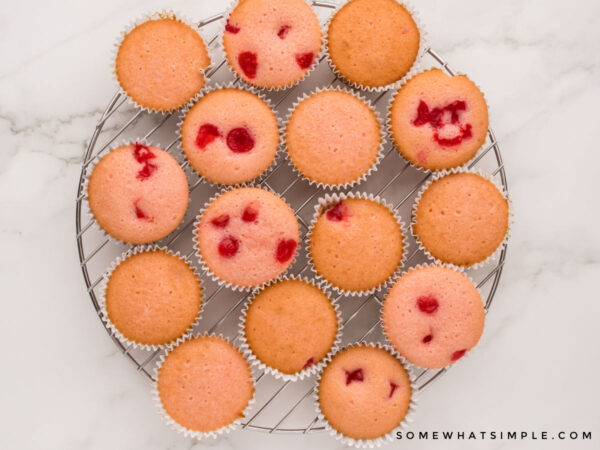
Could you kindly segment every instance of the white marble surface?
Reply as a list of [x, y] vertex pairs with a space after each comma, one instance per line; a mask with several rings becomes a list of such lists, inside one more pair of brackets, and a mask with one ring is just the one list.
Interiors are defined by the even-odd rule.
[[[596, 375], [600, 372], [598, 280], [600, 276], [599, 189], [600, 154], [596, 136], [600, 96], [600, 3], [594, 0], [558, 1], [422, 0], [415, 2], [428, 29], [431, 45], [482, 87], [491, 106], [491, 115], [504, 156], [514, 208], [515, 222], [503, 277], [478, 351], [422, 393], [413, 431], [547, 431], [552, 435], [560, 430], [593, 431], [593, 441], [430, 441], [394, 442], [388, 448], [598, 448], [600, 437], [599, 392]], [[92, 308], [80, 272], [74, 236], [75, 195], [85, 145], [114, 88], [109, 69], [111, 45], [125, 22], [143, 12], [165, 7], [166, 1], [107, 0], [99, 2], [25, 0], [17, 2], [1, 0], [0, 27], [0, 274], [0, 336], [2, 343], [0, 449], [108, 449], [269, 448], [340, 447], [325, 434], [306, 436], [272, 436], [238, 431], [217, 442], [193, 443], [164, 427], [152, 404], [146, 379], [136, 373], [110, 340]], [[223, 1], [171, 1], [168, 6], [200, 19], [224, 8]]]

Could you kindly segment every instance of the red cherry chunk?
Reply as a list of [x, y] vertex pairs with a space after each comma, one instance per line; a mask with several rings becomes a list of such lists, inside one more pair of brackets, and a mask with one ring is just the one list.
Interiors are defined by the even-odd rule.
[[235, 153], [244, 153], [248, 152], [252, 150], [255, 144], [254, 138], [251, 135], [246, 128], [241, 127], [232, 129], [227, 135], [227, 144], [231, 151]]
[[211, 220], [211, 224], [218, 228], [225, 228], [228, 224], [230, 219], [229, 215], [225, 214], [223, 214]]
[[328, 210], [327, 211], [326, 216], [328, 220], [333, 221], [342, 221], [344, 218], [346, 214], [345, 214], [347, 210], [345, 204], [344, 206], [343, 202], [340, 202]]
[[143, 167], [142, 169], [138, 171], [137, 178], [143, 181], [144, 180], [148, 178], [156, 171], [157, 167], [157, 166], [151, 163], [147, 162], [145, 162]]
[[239, 241], [234, 237], [229, 235], [223, 238], [220, 242], [218, 248], [219, 254], [224, 257], [229, 258], [233, 257], [237, 253], [239, 249]]
[[432, 314], [436, 312], [439, 307], [439, 303], [435, 297], [428, 295], [430, 296], [422, 296], [417, 299], [417, 305], [419, 310], [427, 314]]
[[314, 358], [312, 357], [310, 357], [307, 361], [303, 367], [303, 369], [307, 369], [309, 367], [314, 364]]
[[393, 395], [395, 391], [399, 386], [399, 385], [391, 381], [390, 382], [390, 392], [388, 398], [391, 398]]
[[254, 208], [251, 206], [247, 206], [244, 210], [242, 216], [242, 220], [245, 222], [255, 222], [258, 216], [258, 211]]
[[293, 256], [297, 247], [297, 242], [292, 239], [281, 239], [277, 245], [276, 254], [276, 258], [280, 263], [284, 263], [290, 260]]
[[422, 339], [422, 342], [426, 344], [432, 341], [433, 337], [433, 336], [434, 335], [430, 334], [426, 336]]
[[226, 24], [225, 29], [226, 31], [233, 34], [237, 34], [240, 30], [241, 29], [237, 26], [231, 24], [228, 18]]
[[[466, 102], [462, 100], [457, 100], [442, 107], [437, 107], [430, 110], [426, 102], [421, 99], [417, 109], [417, 115], [412, 124], [418, 127], [428, 124], [435, 129], [439, 129], [448, 124], [458, 124], [460, 120], [459, 113], [466, 110]], [[440, 146], [449, 147], [458, 145], [466, 139], [472, 137], [472, 128], [471, 124], [459, 127], [461, 133], [451, 138], [441, 138], [436, 130], [434, 135], [434, 139]]]
[[257, 66], [258, 66], [256, 53], [246, 51], [238, 54], [238, 62], [242, 70], [247, 77], [251, 79], [255, 78], [257, 73]]
[[472, 137], [472, 128], [471, 124], [468, 124], [464, 127], [460, 127], [460, 134], [454, 137], [450, 138], [443, 138], [439, 137], [439, 133], [435, 132], [434, 137], [435, 141], [439, 143], [442, 146], [449, 147], [458, 145], [463, 142], [463, 140], [467, 139]]
[[287, 35], [289, 31], [291, 28], [292, 27], [288, 25], [285, 25], [281, 26], [277, 34], [279, 38], [283, 40]]
[[140, 143], [136, 142], [134, 145], [134, 157], [138, 163], [144, 164], [149, 160], [155, 158], [155, 154], [151, 151], [149, 147]]
[[148, 178], [156, 171], [158, 167], [149, 161], [157, 156], [153, 153], [148, 146], [136, 142], [134, 146], [134, 157], [138, 163], [143, 164], [143, 168], [138, 171], [136, 178], [142, 181]]
[[452, 354], [451, 359], [452, 362], [456, 361], [464, 356], [467, 350], [468, 349], [462, 349], [457, 351], [456, 351]]
[[295, 57], [297, 63], [301, 69], [306, 69], [308, 68], [312, 65], [313, 61], [314, 55], [312, 52], [309, 52], [305, 53], [297, 54]]
[[151, 221], [152, 219], [149, 215], [138, 206], [139, 200], [134, 201], [134, 206], [136, 217], [141, 220], [146, 220]]
[[196, 138], [196, 144], [200, 149], [204, 149], [212, 142], [216, 139], [221, 136], [219, 129], [214, 125], [208, 123], [202, 125], [199, 129]]
[[359, 368], [352, 371], [348, 371], [348, 370], [345, 371], [346, 377], [346, 385], [348, 385], [354, 381], [356, 381], [360, 382], [364, 381], [364, 377], [363, 370]]

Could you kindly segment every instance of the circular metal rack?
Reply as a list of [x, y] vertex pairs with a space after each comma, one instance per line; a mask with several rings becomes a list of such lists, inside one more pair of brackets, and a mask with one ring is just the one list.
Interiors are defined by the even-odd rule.
[[[83, 162], [76, 201], [76, 238], [82, 272], [93, 306], [100, 316], [99, 297], [103, 275], [111, 262], [129, 247], [110, 238], [100, 229], [89, 212], [85, 187], [86, 170], [113, 146], [122, 141], [143, 138], [168, 151], [180, 162], [188, 177], [192, 201], [181, 227], [158, 243], [194, 259], [191, 232], [195, 214], [216, 191], [190, 169], [179, 147], [176, 129], [180, 114], [151, 114], [134, 108], [119, 90], [110, 100], [100, 118], [90, 139]], [[256, 403], [240, 427], [270, 433], [307, 433], [324, 429], [315, 412], [312, 397], [314, 377], [293, 383], [280, 381], [255, 369]], [[421, 186], [432, 176], [415, 169], [401, 159], [388, 142], [378, 170], [357, 187], [341, 191], [363, 191], [383, 196], [409, 223], [412, 200]], [[204, 274], [205, 302], [203, 316], [196, 331], [221, 333], [236, 344], [239, 314], [248, 295], [220, 287]], [[316, 201], [325, 192], [296, 177], [281, 156], [276, 168], [255, 183], [276, 190], [291, 204], [305, 233]], [[343, 344], [362, 340], [382, 341], [379, 313], [383, 297], [380, 292], [367, 297], [338, 299], [344, 323]], [[288, 108], [298, 96], [317, 87], [343, 85], [321, 56], [317, 70], [299, 85], [289, 90], [266, 93], [283, 119]], [[492, 175], [508, 192], [505, 171], [496, 137], [491, 127], [484, 145], [470, 165]], [[468, 272], [484, 296], [486, 313], [491, 306], [500, 278], [506, 255], [506, 248], [493, 264]], [[137, 370], [151, 379], [161, 350], [145, 351], [124, 346], [112, 335], [116, 347], [135, 365]], [[223, 17], [223, 12], [197, 23], [213, 54], [217, 53], [219, 23]], [[213, 57], [213, 63], [207, 74], [211, 83], [231, 81], [242, 83], [227, 70], [223, 56]], [[422, 66], [440, 67], [452, 76], [456, 73], [440, 55], [428, 47]], [[417, 370], [417, 388], [423, 389], [446, 372], [447, 368], [439, 370]], [[385, 118], [390, 92], [364, 93]], [[427, 260], [411, 238], [407, 266], [413, 266]], [[320, 18], [326, 17], [337, 4], [329, 2], [311, 1]], [[302, 253], [291, 269], [291, 274], [307, 273], [306, 257]]]

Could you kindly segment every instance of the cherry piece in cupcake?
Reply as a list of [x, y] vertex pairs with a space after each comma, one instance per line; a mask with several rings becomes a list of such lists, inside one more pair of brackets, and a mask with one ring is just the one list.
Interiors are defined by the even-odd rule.
[[120, 44], [116, 57], [115, 72], [123, 91], [136, 103], [145, 108], [161, 111], [170, 111], [181, 107], [191, 100], [205, 85], [204, 71], [211, 62], [205, 43], [196, 30], [171, 14], [159, 14], [136, 26], [127, 33]]
[[412, 228], [413, 233], [432, 257], [442, 262], [468, 267], [484, 261], [494, 253], [502, 244], [508, 231], [509, 219], [509, 209], [507, 200], [493, 182], [476, 173], [466, 172], [458, 172], [436, 179], [427, 186], [415, 208], [414, 221]]
[[330, 205], [320, 211], [312, 229], [309, 241], [309, 252], [315, 272], [340, 290], [361, 293], [374, 289], [386, 282], [395, 272], [402, 262], [404, 246], [402, 229], [389, 208], [376, 201], [363, 198], [348, 198]]
[[473, 158], [484, 143], [488, 132], [488, 111], [485, 99], [478, 87], [464, 75], [451, 76], [438, 69], [432, 69], [414, 76], [395, 94], [390, 110], [390, 127], [393, 140], [402, 156], [412, 163], [424, 169], [431, 170], [449, 169], [463, 165]]
[[[255, 288], [275, 279], [286, 271], [294, 260], [300, 240], [300, 232], [298, 222], [292, 209], [278, 196], [266, 190], [252, 187], [245, 187], [225, 191], [211, 202], [203, 212], [194, 231], [194, 237], [199, 255], [210, 271], [221, 280], [241, 288]], [[226, 215], [229, 219], [225, 227], [215, 226], [214, 221]]]
[[310, 181], [336, 187], [355, 182], [365, 175], [376, 163], [380, 149], [381, 139], [381, 132], [378, 116], [366, 103], [349, 93], [336, 90], [326, 90], [311, 95], [300, 102], [294, 109], [287, 124], [285, 134], [286, 150], [291, 161], [298, 171]]
[[264, 288], [250, 303], [245, 316], [243, 330], [249, 348], [259, 361], [284, 375], [294, 375], [320, 362], [330, 351], [335, 341], [338, 325], [336, 312], [327, 295], [316, 286], [304, 280], [291, 279], [277, 282]]
[[184, 216], [188, 205], [189, 191], [186, 176], [176, 160], [168, 153], [158, 148], [140, 143], [135, 143], [115, 148], [102, 158], [92, 170], [88, 185], [88, 199], [91, 212], [99, 225], [109, 235], [128, 244], [142, 244], [152, 242], [163, 238], [176, 229]]
[[384, 349], [362, 344], [341, 349], [323, 371], [318, 387], [318, 397], [319, 407], [327, 423], [338, 433], [353, 439], [375, 439], [389, 433], [401, 424], [409, 411], [412, 391], [409, 375], [400, 360]]
[[246, 90], [231, 88], [222, 88], [210, 92], [199, 99], [186, 114], [180, 129], [183, 151], [192, 168], [201, 176], [214, 183], [228, 185], [239, 184], [250, 181], [265, 172], [273, 162], [279, 146], [279, 129], [275, 114], [266, 102], [256, 95]]
[[319, 22], [315, 13], [304, 0], [245, 0], [239, 2], [228, 17], [223, 36], [223, 45], [227, 60], [233, 71], [243, 80], [258, 87], [272, 89], [289, 87], [301, 80], [316, 63], [321, 45], [321, 35]]
[[244, 413], [254, 394], [254, 386], [249, 365], [240, 352], [231, 344], [222, 338], [214, 336], [202, 336], [184, 342], [177, 346], [167, 354], [158, 371], [156, 389], [162, 411], [176, 423], [197, 437], [201, 437], [203, 433], [213, 432], [232, 425], [244, 417]]
[[163, 250], [156, 249], [133, 254], [121, 262], [110, 274], [105, 291], [105, 307], [108, 320], [126, 340], [142, 345], [164, 345], [174, 341], [188, 331], [196, 320], [202, 306], [202, 288], [198, 279], [192, 268], [181, 258]]
[[434, 369], [444, 367], [462, 358], [468, 350], [477, 345], [483, 331], [485, 319], [483, 302], [479, 293], [469, 278], [457, 270], [450, 267], [431, 265], [411, 269], [395, 282], [386, 297], [382, 311], [382, 319], [384, 332], [388, 340], [400, 354], [412, 363], [422, 367]]
[[382, 88], [401, 80], [409, 71], [417, 59], [420, 43], [420, 32], [410, 12], [396, 0], [351, 0], [339, 9], [331, 20], [327, 31], [328, 51], [331, 64], [336, 71], [349, 82], [365, 88]]

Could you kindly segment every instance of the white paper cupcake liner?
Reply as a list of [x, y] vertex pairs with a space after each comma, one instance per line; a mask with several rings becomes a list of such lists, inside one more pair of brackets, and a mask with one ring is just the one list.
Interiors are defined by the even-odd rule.
[[[414, 73], [409, 77], [405, 77], [399, 87], [391, 95], [386, 108], [386, 120], [385, 124], [386, 128], [386, 133], [394, 149], [401, 159], [411, 166], [413, 168], [423, 173], [436, 173], [442, 170], [452, 170], [450, 169], [429, 169], [422, 167], [415, 163], [407, 159], [400, 149], [400, 147], [394, 138], [391, 121], [391, 112], [394, 101], [399, 91], [414, 77], [422, 74], [434, 69], [438, 69], [447, 74], [442, 67], [432, 67], [432, 68]], [[488, 130], [486, 130], [486, 139], [483, 144], [475, 153], [473, 157], [456, 167], [454, 168], [460, 168], [467, 167], [475, 161], [486, 147], [486, 144], [489, 127], [491, 110], [490, 106], [481, 87], [465, 74], [466, 73], [458, 72], [452, 76], [464, 76], [474, 83], [483, 96], [488, 112]]]
[[[210, 87], [206, 87], [200, 92], [189, 102], [182, 108], [180, 119], [177, 125], [177, 135], [179, 148], [189, 166], [202, 181], [204, 183], [216, 188], [233, 187], [241, 187], [249, 183], [253, 183], [260, 184], [261, 181], [267, 178], [272, 171], [276, 168], [281, 158], [284, 143], [283, 134], [283, 123], [271, 100], [255, 87], [245, 84], [236, 85], [235, 81], [226, 83], [218, 83]], [[234, 89], [241, 90], [252, 93], [262, 100], [271, 110], [276, 117], [279, 136], [279, 143], [274, 157], [270, 165], [260, 174], [250, 180], [232, 185], [219, 184], [199, 174], [191, 164], [183, 150], [181, 131], [185, 117], [190, 110], [201, 98], [210, 93], [222, 89]]]
[[[215, 439], [229, 433], [240, 425], [244, 418], [248, 417], [250, 411], [255, 401], [256, 393], [256, 389], [254, 386], [254, 393], [243, 412], [243, 417], [238, 418], [230, 424], [216, 430], [204, 432], [189, 429], [181, 425], [169, 416], [162, 403], [158, 390], [158, 378], [161, 367], [169, 353], [184, 342], [197, 338], [215, 337], [225, 341], [231, 344], [230, 340], [221, 334], [217, 335], [214, 333], [205, 333], [195, 336], [190, 335], [174, 345], [167, 348], [167, 352], [162, 354], [154, 370], [154, 375], [152, 383], [152, 397], [161, 417], [169, 427], [186, 437], [201, 440], [205, 440], [209, 438]], [[236, 350], [244, 357], [243, 353], [236, 346]], [[255, 385], [255, 380], [251, 373], [252, 384]], [[250, 363], [246, 360], [249, 368], [251, 368]]]
[[496, 259], [505, 248], [510, 236], [511, 224], [511, 220], [513, 216], [511, 202], [505, 189], [494, 180], [493, 177], [479, 170], [477, 171], [464, 168], [456, 168], [448, 170], [442, 170], [434, 173], [432, 177], [423, 185], [416, 196], [412, 207], [411, 216], [411, 233], [415, 239], [419, 249], [423, 251], [427, 258], [437, 263], [445, 264], [446, 262], [439, 259], [432, 255], [424, 245], [414, 231], [415, 222], [417, 209], [422, 196], [432, 183], [448, 175], [460, 173], [470, 173], [478, 175], [493, 183], [507, 202], [508, 206], [508, 225], [506, 234], [503, 240], [492, 254], [483, 260], [471, 265], [454, 265], [467, 269], [476, 269], [483, 266]]
[[186, 16], [171, 10], [163, 10], [163, 11], [144, 14], [131, 21], [120, 33], [113, 47], [111, 54], [111, 63], [113, 78], [119, 90], [120, 94], [128, 98], [131, 103], [137, 108], [150, 113], [168, 113], [176, 111], [182, 108], [185, 104], [178, 107], [165, 110], [145, 107], [136, 102], [122, 87], [117, 77], [116, 62], [118, 51], [124, 39], [133, 29], [142, 24], [149, 21], [163, 19], [168, 19], [177, 20], [187, 25], [201, 37], [207, 52], [209, 60], [209, 64], [203, 69], [198, 70], [203, 74], [205, 81], [205, 87], [209, 81], [206, 75], [212, 66], [212, 60], [209, 47], [204, 38], [199, 31], [196, 23]]
[[[389, 338], [384, 325], [383, 314], [384, 306], [387, 300], [387, 294], [380, 308], [380, 314], [379, 318], [383, 335], [386, 343], [395, 350], [407, 361], [414, 367], [419, 369], [433, 371], [444, 370], [448, 370], [455, 365], [465, 359], [474, 352], [478, 344], [468, 350], [460, 359], [441, 368], [429, 368], [421, 366], [411, 361], [406, 357], [397, 349], [395, 347]], [[413, 271], [427, 267], [444, 267], [455, 271], [463, 275], [468, 279], [479, 294], [483, 306], [485, 307], [484, 297], [474, 281], [462, 267], [447, 263], [435, 262], [430, 263], [425, 263], [410, 267], [402, 272], [399, 278]], [[485, 331], [485, 322], [484, 324], [484, 333]], [[391, 289], [394, 286], [390, 286]]]
[[427, 33], [418, 13], [408, 2], [404, 1], [396, 0], [399, 4], [403, 6], [412, 17], [418, 28], [420, 35], [419, 47], [416, 58], [408, 72], [400, 79], [390, 84], [383, 86], [365, 86], [347, 79], [337, 68], [331, 59], [329, 52], [328, 33], [331, 22], [340, 9], [352, 0], [346, 0], [336, 7], [322, 29], [323, 40], [325, 49], [326, 60], [334, 74], [345, 83], [357, 89], [370, 92], [383, 92], [392, 89], [397, 89], [407, 79], [411, 77], [418, 72], [420, 65], [422, 59], [427, 50]]
[[[223, 16], [220, 33], [219, 34], [219, 51], [220, 55], [225, 61], [225, 63], [230, 73], [238, 80], [248, 86], [261, 90], [272, 92], [287, 90], [298, 85], [308, 77], [311, 75], [318, 65], [325, 51], [324, 43], [325, 39], [322, 32], [322, 25], [320, 22], [321, 39], [321, 43], [318, 54], [314, 56], [313, 64], [304, 74], [300, 79], [289, 83], [283, 86], [271, 87], [264, 87], [256, 85], [245, 80], [231, 65], [227, 56], [223, 40], [225, 32], [225, 28], [229, 18], [234, 9], [238, 6], [240, 0], [233, 0], [227, 8]], [[314, 11], [309, 0], [302, 0], [310, 7]]]
[[323, 370], [319, 373], [314, 390], [313, 397], [317, 411], [319, 420], [323, 421], [326, 431], [332, 436], [345, 445], [356, 448], [378, 448], [387, 443], [393, 442], [397, 431], [407, 428], [413, 420], [418, 403], [418, 393], [419, 389], [416, 385], [415, 376], [411, 365], [392, 347], [388, 345], [377, 343], [358, 342], [348, 345], [338, 350], [332, 357], [350, 348], [361, 347], [368, 347], [377, 348], [385, 350], [401, 362], [408, 375], [411, 386], [411, 398], [409, 408], [402, 422], [394, 429], [380, 437], [373, 439], [355, 439], [344, 435], [331, 426], [322, 412], [320, 408], [319, 395], [319, 389]]
[[[192, 334], [193, 328], [197, 326], [202, 316], [204, 301], [204, 287], [200, 275], [196, 269], [187, 258], [183, 257], [179, 252], [175, 253], [166, 247], [155, 245], [145, 245], [132, 248], [125, 252], [115, 260], [111, 264], [104, 274], [100, 289], [99, 304], [101, 318], [112, 335], [116, 337], [124, 346], [148, 350], [155, 350], [170, 346], [179, 344]], [[155, 251], [162, 251], [168, 254], [176, 257], [183, 261], [194, 273], [198, 281], [202, 294], [202, 299], [198, 313], [195, 319], [183, 334], [172, 341], [164, 344], [154, 345], [140, 343], [129, 339], [123, 335], [110, 319], [106, 307], [106, 291], [110, 277], [116, 268], [127, 259], [137, 254]]]
[[[409, 245], [408, 240], [408, 231], [405, 224], [394, 208], [390, 205], [381, 197], [365, 193], [351, 193], [341, 193], [325, 194], [325, 196], [318, 199], [315, 209], [305, 240], [306, 245], [307, 261], [316, 279], [326, 284], [328, 288], [343, 296], [348, 296], [359, 297], [372, 294], [378, 292], [387, 287], [396, 280], [407, 259]], [[381, 284], [368, 290], [358, 291], [354, 291], [342, 289], [332, 283], [317, 272], [310, 251], [310, 241], [314, 227], [321, 213], [330, 206], [350, 198], [351, 199], [364, 199], [376, 202], [387, 208], [395, 219], [401, 231], [402, 237], [402, 256], [400, 261], [393, 274]]]
[[193, 247], [197, 258], [204, 272], [216, 283], [221, 287], [225, 287], [234, 291], [246, 292], [250, 292], [263, 289], [267, 284], [280, 280], [285, 275], [296, 262], [301, 244], [300, 241], [293, 258], [284, 271], [277, 276], [265, 281], [259, 285], [253, 286], [244, 286], [235, 284], [222, 279], [212, 272], [201, 253], [197, 237], [197, 230], [203, 215], [208, 207], [212, 203], [225, 193], [236, 189], [249, 187], [250, 188], [256, 188], [267, 191], [275, 195], [285, 202], [288, 207], [293, 211], [291, 207], [287, 202], [283, 196], [268, 187], [260, 186], [251, 183], [247, 183], [234, 187], [228, 187], [213, 195], [204, 205], [197, 215], [193, 225]]
[[387, 133], [386, 128], [379, 113], [375, 108], [372, 103], [363, 96], [347, 87], [336, 87], [334, 88], [322, 87], [315, 89], [308, 93], [304, 93], [301, 97], [298, 97], [290, 108], [288, 108], [288, 113], [286, 117], [282, 135], [283, 145], [287, 148], [286, 138], [287, 130], [287, 126], [295, 110], [299, 104], [311, 96], [322, 92], [331, 91], [341, 92], [349, 94], [369, 107], [375, 116], [379, 125], [380, 131], [380, 143], [378, 153], [376, 159], [369, 169], [361, 176], [355, 180], [344, 183], [332, 185], [310, 179], [305, 175], [295, 166], [286, 150], [285, 154], [288, 164], [299, 177], [305, 180], [311, 185], [321, 188], [330, 190], [350, 188], [354, 187], [367, 179], [371, 175], [376, 172], [381, 161], [384, 157], [384, 147], [387, 142]]
[[[84, 178], [81, 191], [84, 195], [85, 202], [85, 210], [92, 219], [99, 230], [104, 234], [105, 238], [114, 243], [131, 246], [149, 245], [163, 240], [178, 233], [184, 226], [185, 217], [188, 213], [191, 202], [191, 187], [186, 175], [186, 179], [188, 186], [188, 203], [184, 215], [178, 225], [167, 235], [159, 239], [141, 244], [135, 244], [124, 241], [110, 234], [101, 227], [92, 211], [89, 203], [88, 192], [89, 180], [93, 171], [96, 166], [104, 157], [117, 148], [124, 146], [133, 145], [137, 143], [151, 147], [157, 148], [166, 152], [176, 160], [174, 156], [170, 152], [165, 150], [158, 145], [147, 139], [139, 137], [135, 139], [122, 139], [117, 143], [113, 143], [104, 154], [103, 156], [98, 155], [92, 158], [85, 169]], [[180, 165], [178, 161], [176, 162]]]
[[240, 348], [249, 362], [260, 370], [271, 375], [280, 380], [293, 382], [307, 378], [319, 372], [331, 359], [333, 355], [337, 350], [341, 342], [342, 331], [343, 327], [341, 314], [338, 303], [332, 299], [322, 288], [322, 283], [318, 283], [305, 277], [293, 275], [291, 276], [284, 276], [280, 279], [274, 282], [269, 283], [264, 287], [268, 287], [280, 282], [288, 280], [297, 280], [306, 282], [318, 288], [325, 294], [334, 308], [337, 320], [337, 332], [333, 343], [329, 351], [321, 360], [305, 369], [293, 374], [282, 373], [277, 369], [269, 366], [262, 362], [253, 352], [247, 341], [245, 334], [245, 326], [247, 311], [257, 295], [259, 295], [263, 290], [255, 292], [246, 302], [242, 310], [238, 327], [239, 329], [239, 335]]

